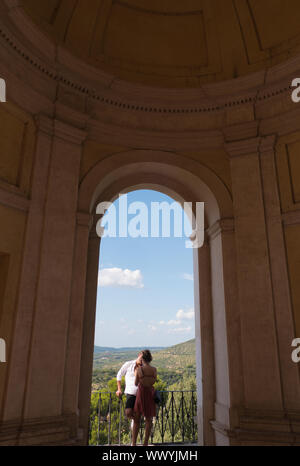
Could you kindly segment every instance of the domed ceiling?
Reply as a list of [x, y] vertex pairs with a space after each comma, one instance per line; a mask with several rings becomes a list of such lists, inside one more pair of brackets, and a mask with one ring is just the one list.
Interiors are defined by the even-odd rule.
[[45, 0], [23, 0], [24, 9], [36, 23], [59, 44], [63, 45], [73, 53], [91, 64], [111, 73], [124, 80], [165, 87], [196, 87], [204, 83], [229, 79], [267, 68], [283, 61], [300, 51], [300, 0]]

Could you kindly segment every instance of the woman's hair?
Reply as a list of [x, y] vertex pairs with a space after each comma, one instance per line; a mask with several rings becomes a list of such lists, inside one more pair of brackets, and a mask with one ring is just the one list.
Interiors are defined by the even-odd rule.
[[141, 352], [143, 359], [148, 363], [150, 363], [152, 360], [152, 356], [150, 351], [146, 349]]

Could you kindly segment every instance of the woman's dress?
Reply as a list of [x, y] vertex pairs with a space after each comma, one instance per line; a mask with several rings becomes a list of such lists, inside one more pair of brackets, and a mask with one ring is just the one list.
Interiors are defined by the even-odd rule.
[[155, 390], [153, 386], [145, 386], [140, 382], [138, 386], [134, 408], [134, 412], [141, 414], [146, 418], [152, 418], [156, 416], [156, 405], [154, 399], [154, 394]]
[[134, 407], [134, 411], [142, 415], [146, 418], [151, 418], [156, 416], [156, 405], [154, 399], [154, 390], [153, 386], [150, 387], [146, 387], [139, 383]]

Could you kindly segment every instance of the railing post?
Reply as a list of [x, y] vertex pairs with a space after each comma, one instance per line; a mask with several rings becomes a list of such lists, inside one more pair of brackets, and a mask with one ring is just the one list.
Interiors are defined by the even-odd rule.
[[184, 399], [183, 390], [181, 393], [181, 399], [182, 415], [182, 442], [184, 443], [185, 434], [184, 425]]
[[[157, 411], [158, 416], [151, 432], [150, 438], [153, 443], [155, 433], [158, 429], [162, 444], [166, 443], [165, 438], [167, 434], [167, 442], [175, 443], [180, 428], [181, 438], [181, 442], [189, 441], [196, 442], [196, 424], [194, 419], [196, 403], [194, 390], [173, 390], [162, 392], [161, 416]], [[122, 435], [124, 428], [122, 431], [123, 413], [123, 397], [119, 398], [118, 404], [112, 412], [112, 392], [103, 392], [109, 395], [108, 400], [108, 406], [106, 409], [106, 402], [103, 406], [103, 393], [99, 392], [99, 396], [97, 403], [96, 415], [91, 417], [91, 428], [89, 434], [90, 441], [95, 428], [96, 440], [98, 447], [101, 441], [101, 414], [104, 410], [107, 414], [106, 428], [107, 434], [107, 445], [118, 442], [120, 447], [123, 443]], [[118, 422], [118, 439], [115, 439], [112, 433], [114, 427]], [[139, 435], [142, 439], [144, 428], [143, 422], [141, 422]], [[171, 400], [168, 396], [168, 403], [163, 402], [170, 392]], [[177, 403], [177, 393], [178, 395], [178, 406]], [[168, 417], [167, 421], [164, 416]], [[131, 429], [129, 429], [130, 434], [131, 436]], [[97, 414], [98, 418], [96, 423]]]
[[109, 414], [108, 412], [109, 417], [109, 421], [108, 438], [108, 445], [112, 444], [111, 443], [111, 403], [112, 399], [111, 398], [111, 392], [109, 395]]
[[165, 406], [162, 406], [161, 413], [161, 431], [162, 439], [162, 443], [164, 443], [164, 422], [163, 415]]
[[122, 414], [122, 408], [123, 404], [122, 401], [122, 397], [119, 397], [119, 429], [118, 433], [119, 447], [121, 444], [121, 430]]
[[194, 409], [195, 405], [194, 396], [194, 391], [192, 391], [192, 428], [193, 442], [195, 442], [195, 421], [194, 417], [195, 419]]
[[172, 442], [174, 442], [175, 433], [174, 432], [174, 393], [172, 390], [171, 395], [171, 405], [172, 421], [172, 433], [171, 431]]
[[99, 447], [100, 443], [100, 430], [101, 414], [101, 392], [99, 392], [98, 409], [98, 423], [97, 440], [97, 444]]

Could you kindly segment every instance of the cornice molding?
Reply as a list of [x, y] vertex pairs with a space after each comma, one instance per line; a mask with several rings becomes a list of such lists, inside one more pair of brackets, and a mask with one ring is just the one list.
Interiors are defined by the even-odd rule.
[[258, 150], [261, 138], [259, 137], [253, 137], [255, 138], [251, 138], [228, 143], [225, 144], [225, 149], [231, 158], [234, 158], [246, 155], [259, 153], [258, 152]]
[[252, 121], [228, 126], [223, 129], [224, 137], [225, 141], [228, 143], [239, 140], [243, 140], [251, 138], [254, 138], [258, 136], [259, 123], [256, 119]]
[[[232, 107], [261, 102], [291, 91], [290, 80], [285, 77], [290, 76], [295, 68], [300, 70], [300, 56], [286, 63], [284, 68], [280, 64], [267, 72], [261, 72], [220, 83], [204, 85], [196, 89], [174, 90], [154, 88], [126, 83], [97, 69], [74, 57], [65, 49], [52, 43], [25, 14], [19, 2], [10, 0], [5, 0], [8, 10], [7, 17], [3, 18], [0, 25], [0, 36], [15, 54], [16, 54], [33, 69], [37, 70], [47, 78], [58, 83], [62, 83], [77, 92], [95, 101], [111, 106], [138, 112], [183, 114], [212, 113], [223, 111]], [[24, 43], [17, 39], [15, 34], [5, 24], [9, 24], [25, 38]], [[33, 43], [32, 50], [29, 51], [25, 44]], [[286, 69], [286, 75], [282, 72]], [[280, 80], [276, 83], [276, 77]]]
[[177, 132], [152, 130], [151, 132], [140, 128], [123, 127], [116, 125], [95, 120], [90, 120], [89, 125], [89, 139], [97, 140], [100, 134], [102, 143], [111, 143], [112, 139], [117, 144], [132, 147], [136, 147], [140, 146], [145, 149], [166, 150], [178, 151], [183, 150], [196, 150], [200, 148], [211, 149], [223, 147], [223, 137], [222, 132], [218, 130], [196, 131], [187, 131]]
[[[10, 208], [25, 212], [28, 212], [30, 207], [30, 200], [26, 197], [23, 195], [19, 194], [15, 192], [17, 188], [11, 187], [8, 185], [6, 190], [4, 186], [0, 186], [0, 204]], [[1, 185], [3, 184], [5, 183], [1, 183]]]
[[256, 154], [256, 155], [265, 153], [266, 152], [274, 151], [277, 139], [277, 135], [270, 135], [268, 136], [260, 136], [236, 141], [225, 144], [225, 149], [231, 158], [234, 158], [249, 155]]

